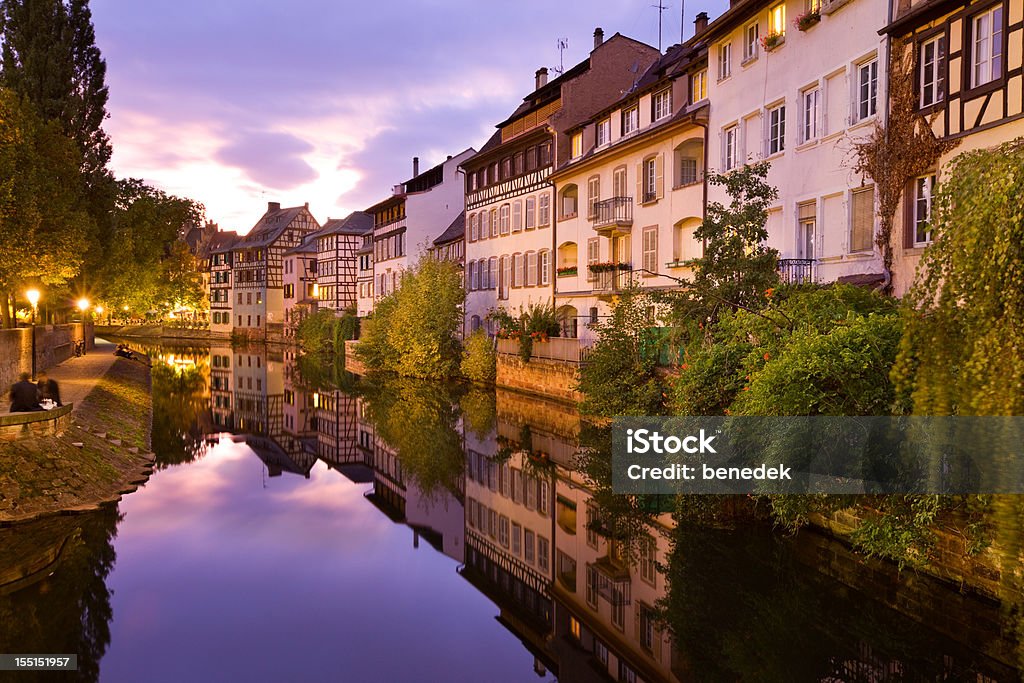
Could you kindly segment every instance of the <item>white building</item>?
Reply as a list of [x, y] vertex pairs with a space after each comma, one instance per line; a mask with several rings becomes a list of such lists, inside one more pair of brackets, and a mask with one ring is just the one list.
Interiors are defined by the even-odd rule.
[[395, 187], [392, 196], [367, 209], [366, 213], [373, 215], [373, 242], [374, 294], [375, 299], [391, 294], [399, 284], [402, 271], [414, 265], [421, 254], [425, 254], [433, 245], [433, 241], [445, 231], [464, 208], [463, 184], [458, 174], [459, 165], [474, 154], [475, 150], [471, 148], [420, 174], [418, 158], [413, 159], [413, 178]]
[[[769, 245], [780, 251], [782, 276], [789, 281], [845, 281], [869, 284], [882, 281], [883, 267], [875, 241], [877, 226], [874, 188], [870, 180], [852, 172], [852, 140], [868, 135], [886, 112], [886, 41], [877, 33], [885, 25], [888, 10], [885, 0], [750, 0], [733, 3], [729, 10], [708, 25], [706, 15], [698, 15], [696, 41], [708, 45], [707, 95], [710, 102], [708, 166], [723, 173], [752, 160], [771, 161], [768, 182], [780, 192], [768, 219]], [[710, 186], [707, 201], [729, 202], [723, 186]]]

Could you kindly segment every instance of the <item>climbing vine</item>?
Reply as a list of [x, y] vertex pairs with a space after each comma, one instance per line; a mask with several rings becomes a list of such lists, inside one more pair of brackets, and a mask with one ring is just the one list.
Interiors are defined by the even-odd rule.
[[903, 191], [908, 181], [933, 169], [941, 156], [956, 147], [958, 140], [939, 140], [933, 134], [930, 120], [918, 110], [917, 92], [915, 86], [914, 55], [905, 38], [892, 41], [889, 74], [889, 107], [888, 120], [885, 126], [877, 123], [868, 138], [852, 140], [853, 171], [869, 178], [875, 183], [880, 225], [876, 243], [881, 250], [886, 278], [884, 288], [888, 292], [891, 288], [891, 272], [893, 259], [892, 236], [895, 218]]

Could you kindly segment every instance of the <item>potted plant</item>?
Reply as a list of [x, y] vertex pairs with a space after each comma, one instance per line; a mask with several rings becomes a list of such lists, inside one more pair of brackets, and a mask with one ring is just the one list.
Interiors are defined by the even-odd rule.
[[816, 9], [812, 9], [800, 15], [794, 20], [794, 24], [799, 31], [806, 31], [821, 21], [821, 17], [820, 10]]
[[559, 267], [556, 271], [558, 277], [564, 277], [575, 276], [578, 274], [578, 270], [577, 266], [567, 266], [565, 267]]

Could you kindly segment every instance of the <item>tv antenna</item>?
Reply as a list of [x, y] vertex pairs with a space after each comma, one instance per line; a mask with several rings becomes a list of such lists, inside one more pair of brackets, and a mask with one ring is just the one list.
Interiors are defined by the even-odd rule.
[[564, 52], [568, 47], [568, 38], [561, 38], [557, 40], [556, 46], [559, 52], [559, 66], [555, 70], [558, 75], [564, 74], [564, 62], [563, 60]]
[[657, 5], [653, 5], [651, 6], [658, 9], [658, 47], [660, 53], [662, 50], [662, 26], [663, 10], [670, 8], [659, 0]]
[[680, 45], [682, 45], [684, 41], [685, 19], [686, 21], [685, 10], [685, 0], [680, 0], [680, 15], [681, 19], [680, 30]]

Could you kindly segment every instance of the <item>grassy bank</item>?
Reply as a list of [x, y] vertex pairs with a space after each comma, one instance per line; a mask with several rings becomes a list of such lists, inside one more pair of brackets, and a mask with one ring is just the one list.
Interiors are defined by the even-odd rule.
[[41, 436], [0, 445], [0, 524], [28, 519], [56, 512], [80, 510], [119, 498], [120, 494], [134, 490], [149, 474], [151, 457], [149, 453], [152, 412], [149, 367], [136, 361], [118, 359], [75, 411], [73, 424], [62, 436]]

